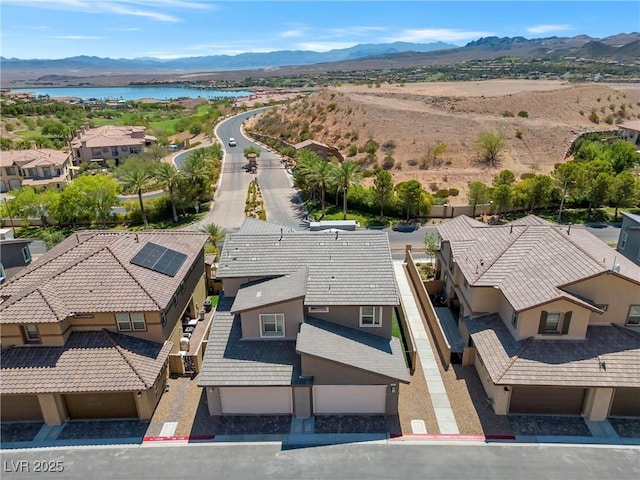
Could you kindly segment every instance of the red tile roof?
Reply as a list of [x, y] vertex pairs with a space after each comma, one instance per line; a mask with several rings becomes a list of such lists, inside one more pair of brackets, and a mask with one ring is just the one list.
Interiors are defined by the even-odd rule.
[[104, 330], [88, 332], [72, 332], [65, 346], [20, 346], [7, 348], [1, 353], [0, 384], [0, 394], [72, 393], [89, 392], [113, 392], [143, 390], [150, 388], [157, 378], [167, 359], [173, 344], [167, 341], [162, 344], [117, 333]]
[[[0, 287], [0, 296], [6, 300], [0, 306], [0, 323], [44, 323], [61, 321], [72, 312], [81, 313], [136, 311], [161, 311], [172, 301], [172, 297], [201, 255], [208, 236], [202, 233], [181, 231], [153, 231], [134, 233], [123, 232], [85, 231], [71, 236], [30, 265], [8, 283]], [[187, 258], [174, 277], [132, 264], [130, 260], [148, 241], [186, 254]]]

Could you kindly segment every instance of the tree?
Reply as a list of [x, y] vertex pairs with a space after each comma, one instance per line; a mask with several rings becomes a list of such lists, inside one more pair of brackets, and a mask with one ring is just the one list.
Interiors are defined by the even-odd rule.
[[77, 222], [82, 219], [91, 219], [84, 193], [81, 187], [80, 177], [71, 182], [64, 188], [60, 194], [56, 215], [60, 223], [71, 223], [74, 229], [76, 228]]
[[347, 214], [347, 194], [348, 188], [352, 185], [358, 185], [361, 180], [361, 174], [358, 165], [350, 161], [343, 161], [342, 163], [331, 171], [331, 177], [333, 184], [342, 189], [343, 193], [343, 219], [346, 220]]
[[222, 227], [218, 225], [213, 223], [209, 223], [202, 226], [200, 229], [201, 232], [209, 234], [209, 242], [214, 248], [217, 254], [219, 252], [218, 243], [224, 240], [227, 234], [226, 230]]
[[503, 133], [490, 130], [486, 130], [481, 132], [476, 143], [477, 147], [481, 154], [484, 161], [486, 161], [490, 166], [494, 166], [498, 156], [505, 146], [505, 137]]
[[606, 152], [606, 156], [609, 160], [615, 173], [618, 174], [634, 166], [640, 159], [640, 154], [636, 152], [636, 147], [633, 143], [626, 141], [619, 141], [611, 145], [610, 145]]
[[434, 233], [429, 233], [425, 234], [424, 242], [425, 246], [425, 251], [429, 256], [432, 262], [435, 256], [435, 252], [439, 250], [441, 241], [440, 237], [437, 232], [432, 232]]
[[482, 204], [488, 201], [489, 195], [488, 187], [484, 183], [477, 181], [468, 183], [468, 188], [469, 186], [468, 199], [469, 203], [473, 206], [472, 217], [475, 218], [476, 208], [478, 204]]
[[181, 171], [184, 177], [193, 185], [195, 194], [195, 201], [198, 201], [206, 196], [210, 188], [211, 182], [210, 178], [211, 172], [211, 159], [204, 149], [197, 149], [186, 158], [181, 167]]
[[24, 220], [25, 224], [28, 224], [29, 218], [40, 217], [41, 212], [40, 205], [41, 201], [39, 196], [32, 187], [24, 187], [15, 193], [14, 198], [9, 202], [11, 211], [15, 216]]
[[380, 209], [380, 219], [382, 220], [384, 213], [384, 207], [389, 204], [393, 196], [394, 186], [393, 179], [391, 173], [385, 170], [380, 170], [376, 175], [374, 182], [373, 190], [376, 202]]
[[112, 176], [103, 174], [97, 175], [87, 175], [81, 176], [73, 180], [70, 185], [65, 188], [66, 189], [73, 185], [81, 191], [83, 209], [90, 220], [101, 220], [105, 228], [106, 222], [109, 217], [114, 206], [118, 204], [118, 195], [121, 190], [121, 185]]
[[325, 212], [325, 196], [328, 185], [332, 177], [332, 170], [336, 167], [320, 157], [313, 151], [306, 149], [302, 149], [297, 154], [298, 166], [302, 175], [306, 176], [308, 186], [313, 189], [317, 188], [320, 190], [321, 210], [321, 215], [324, 216]]
[[243, 151], [243, 155], [247, 158], [249, 154], [254, 154], [258, 157], [260, 157], [261, 151], [258, 147], [257, 147], [253, 145], [252, 146], [246, 147]]
[[515, 183], [515, 174], [511, 171], [506, 169], [501, 171], [498, 175], [494, 176], [492, 184], [496, 187], [503, 185], [510, 186]]
[[155, 179], [159, 184], [169, 195], [172, 207], [173, 222], [177, 224], [178, 220], [175, 193], [176, 189], [179, 187], [182, 176], [181, 172], [172, 164], [166, 163], [160, 163], [155, 171]]
[[609, 194], [609, 204], [615, 208], [614, 217], [614, 221], [617, 221], [618, 217], [618, 211], [619, 207], [623, 207], [630, 206], [637, 198], [638, 193], [636, 190], [636, 181], [633, 175], [630, 171], [623, 171], [614, 178], [611, 184]]
[[142, 192], [151, 184], [151, 174], [149, 170], [141, 167], [134, 167], [127, 170], [125, 174], [120, 178], [126, 191], [135, 192], [138, 196], [141, 213], [145, 228], [147, 228], [148, 224], [142, 196]]
[[406, 220], [408, 221], [410, 217], [415, 216], [423, 211], [424, 211], [424, 194], [426, 194], [420, 182], [416, 180], [410, 180], [401, 183], [396, 186], [396, 190], [403, 210], [406, 211]]
[[530, 206], [532, 211], [538, 206], [545, 203], [549, 203], [553, 200], [552, 196], [554, 191], [554, 181], [551, 176], [539, 174], [535, 176], [532, 180], [530, 187]]
[[614, 177], [609, 173], [602, 172], [598, 174], [596, 178], [591, 183], [588, 193], [588, 199], [590, 203], [589, 207], [591, 212], [591, 208], [599, 208], [606, 202], [609, 196]]
[[512, 187], [508, 185], [504, 184], [500, 184], [493, 189], [493, 193], [492, 198], [495, 205], [496, 205], [498, 218], [500, 216], [501, 212], [505, 211], [510, 205], [512, 200]]

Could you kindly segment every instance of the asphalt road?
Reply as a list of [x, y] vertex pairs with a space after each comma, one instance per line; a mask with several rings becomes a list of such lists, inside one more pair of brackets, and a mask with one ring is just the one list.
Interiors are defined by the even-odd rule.
[[[207, 444], [180, 446], [140, 447], [101, 447], [62, 449], [6, 450], [1, 452], [3, 479], [63, 478], [68, 479], [200, 479], [233, 480], [274, 478], [279, 480], [401, 479], [527, 479], [599, 480], [607, 478], [620, 480], [640, 478], [640, 450], [636, 447], [571, 446], [536, 444], [529, 445], [521, 444], [512, 445], [486, 444], [474, 445], [412, 444], [388, 445], [376, 443], [347, 444], [317, 447], [283, 447], [279, 444]], [[64, 470], [57, 473], [40, 473], [33, 471], [42, 464]], [[23, 472], [14, 472], [22, 467]]]

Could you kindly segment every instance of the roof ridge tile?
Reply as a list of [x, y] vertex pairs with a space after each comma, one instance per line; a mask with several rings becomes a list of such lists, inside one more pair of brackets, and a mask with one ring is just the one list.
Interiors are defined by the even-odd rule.
[[146, 388], [150, 388], [152, 386], [147, 383], [129, 359], [126, 353], [126, 349], [122, 348], [111, 336], [109, 331], [107, 329], [103, 329], [103, 332], [110, 342], [135, 374], [141, 382]]

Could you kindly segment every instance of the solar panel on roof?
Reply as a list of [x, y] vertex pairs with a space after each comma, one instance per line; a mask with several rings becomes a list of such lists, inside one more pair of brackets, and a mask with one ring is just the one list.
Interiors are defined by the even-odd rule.
[[140, 249], [140, 251], [131, 259], [130, 263], [173, 277], [178, 271], [186, 259], [187, 255], [165, 247], [149, 242]]

